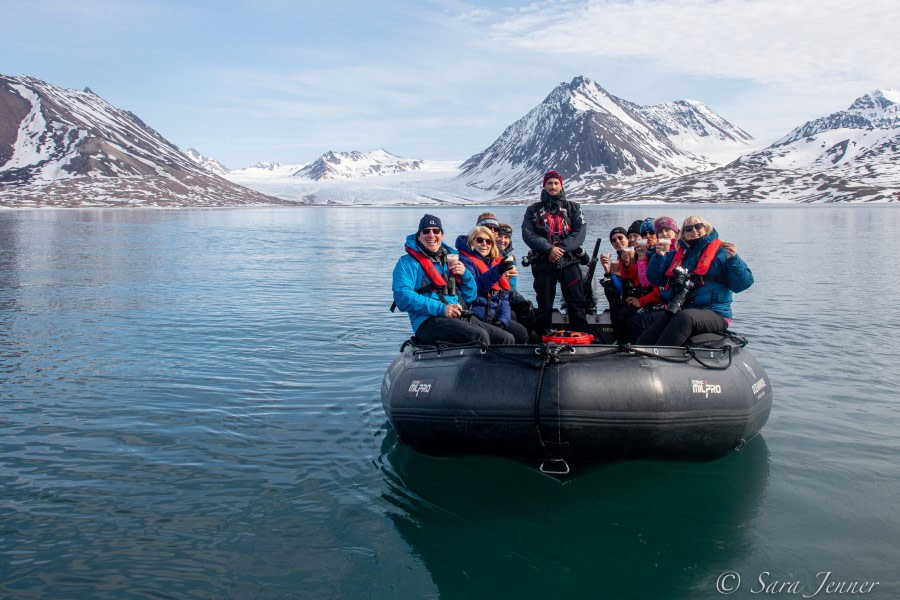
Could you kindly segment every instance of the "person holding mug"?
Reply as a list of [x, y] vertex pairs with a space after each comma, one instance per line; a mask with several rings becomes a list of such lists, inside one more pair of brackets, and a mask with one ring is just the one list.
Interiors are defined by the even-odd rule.
[[444, 233], [440, 218], [426, 213], [420, 220], [417, 232], [407, 236], [404, 249], [406, 253], [396, 263], [392, 276], [393, 306], [408, 313], [414, 335], [420, 343], [434, 345], [440, 343], [475, 343], [490, 344], [492, 337], [480, 321], [468, 319], [471, 313], [463, 307], [475, 299], [478, 290], [473, 276], [460, 261], [448, 261], [447, 256], [455, 253], [450, 247], [443, 243]]
[[472, 319], [478, 319], [482, 327], [487, 330], [493, 344], [524, 344], [528, 342], [529, 334], [525, 327], [513, 319], [510, 306], [510, 293], [512, 289], [507, 274], [516, 270], [512, 260], [501, 256], [492, 230], [485, 226], [476, 226], [466, 235], [457, 237], [456, 248], [459, 252], [462, 264], [473, 277], [476, 283], [477, 295], [471, 303]]
[[738, 254], [736, 245], [722, 241], [714, 227], [701, 216], [690, 216], [685, 219], [675, 246], [668, 251], [664, 251], [663, 244], [658, 241], [655, 251], [649, 259], [647, 270], [648, 280], [662, 288], [662, 297], [667, 303], [665, 314], [640, 335], [636, 343], [640, 345], [683, 346], [694, 335], [702, 333], [722, 333], [729, 327], [733, 316], [731, 306], [733, 295], [749, 288], [755, 282], [750, 268]]

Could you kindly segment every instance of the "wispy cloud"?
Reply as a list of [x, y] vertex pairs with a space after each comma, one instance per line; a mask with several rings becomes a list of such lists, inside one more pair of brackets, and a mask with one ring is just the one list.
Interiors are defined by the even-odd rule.
[[900, 5], [894, 0], [870, 0], [864, 3], [829, 0], [587, 0], [582, 2], [533, 4], [517, 13], [505, 13], [491, 26], [488, 38], [495, 47], [515, 47], [540, 53], [599, 58], [623, 58], [647, 60], [666, 71], [699, 77], [744, 80], [796, 90], [857, 90], [900, 85], [897, 25], [900, 21]]

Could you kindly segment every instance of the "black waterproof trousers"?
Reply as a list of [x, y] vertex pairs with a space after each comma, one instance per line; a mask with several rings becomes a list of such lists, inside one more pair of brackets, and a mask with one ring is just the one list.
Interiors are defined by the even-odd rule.
[[560, 285], [568, 313], [570, 330], [588, 333], [591, 329], [587, 321], [585, 307], [585, 298], [580, 264], [576, 262], [571, 263], [562, 268], [557, 268], [554, 264], [543, 262], [535, 264], [532, 268], [533, 278], [533, 286], [538, 304], [536, 317], [538, 335], [542, 335], [547, 330], [552, 328], [552, 318], [557, 282]]
[[673, 315], [666, 313], [649, 327], [636, 341], [636, 345], [683, 346], [691, 336], [703, 333], [713, 333], [724, 332], [727, 328], [727, 323], [722, 316], [709, 309], [687, 308]]
[[448, 343], [452, 344], [477, 343], [502, 345], [515, 344], [517, 339], [513, 334], [501, 328], [483, 322], [474, 317], [464, 318], [430, 317], [422, 322], [414, 335], [421, 343], [434, 345], [438, 343]]

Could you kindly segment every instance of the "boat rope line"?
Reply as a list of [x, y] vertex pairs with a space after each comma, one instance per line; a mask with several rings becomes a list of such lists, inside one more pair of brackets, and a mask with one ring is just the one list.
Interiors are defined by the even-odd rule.
[[562, 357], [559, 352], [566, 351], [571, 351], [572, 347], [567, 344], [559, 345], [552, 344], [550, 345], [540, 346], [541, 358], [540, 369], [535, 391], [533, 416], [535, 431], [539, 445], [544, 455], [540, 468], [541, 473], [563, 476], [570, 473], [570, 468], [564, 457], [554, 456], [544, 439], [541, 430], [541, 414], [540, 410], [544, 376], [547, 366], [551, 364], [566, 364], [618, 353], [620, 348], [610, 348], [599, 352]]
[[[576, 348], [568, 344], [556, 344], [552, 343], [535, 346], [535, 354], [540, 357], [549, 356], [552, 363], [563, 364], [594, 359], [617, 354], [625, 354], [656, 359], [667, 362], [684, 363], [693, 360], [703, 367], [712, 370], [727, 370], [733, 364], [732, 345], [714, 346], [690, 346], [682, 348], [683, 354], [679, 356], [668, 356], [655, 351], [651, 351], [628, 344], [624, 344], [597, 352], [585, 353], [576, 353]], [[407, 346], [412, 347], [415, 353], [437, 352], [439, 357], [444, 351], [471, 349], [478, 349], [483, 354], [489, 353], [514, 363], [532, 368], [543, 368], [544, 358], [539, 361], [520, 359], [504, 351], [504, 348], [516, 348], [520, 346], [492, 346], [479, 342], [452, 343], [440, 342], [434, 345], [422, 345], [409, 338], [400, 347], [401, 354]], [[727, 360], [726, 364], [714, 364], [706, 361], [699, 355], [704, 352], [714, 353], [719, 351]], [[725, 332], [726, 336], [742, 348], [748, 344], [747, 340], [729, 332]], [[562, 356], [562, 352], [571, 352], [572, 356]]]

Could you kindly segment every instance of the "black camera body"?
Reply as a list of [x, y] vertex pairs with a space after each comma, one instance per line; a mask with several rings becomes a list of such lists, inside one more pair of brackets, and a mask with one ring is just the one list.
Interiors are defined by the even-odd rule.
[[673, 269], [673, 276], [671, 280], [670, 285], [673, 291], [667, 305], [666, 312], [671, 315], [677, 314], [682, 308], [689, 294], [695, 286], [694, 282], [691, 278], [691, 273], [683, 267], [679, 266]]
[[521, 264], [526, 267], [530, 265], [535, 259], [536, 258], [534, 254], [530, 251], [521, 259]]

